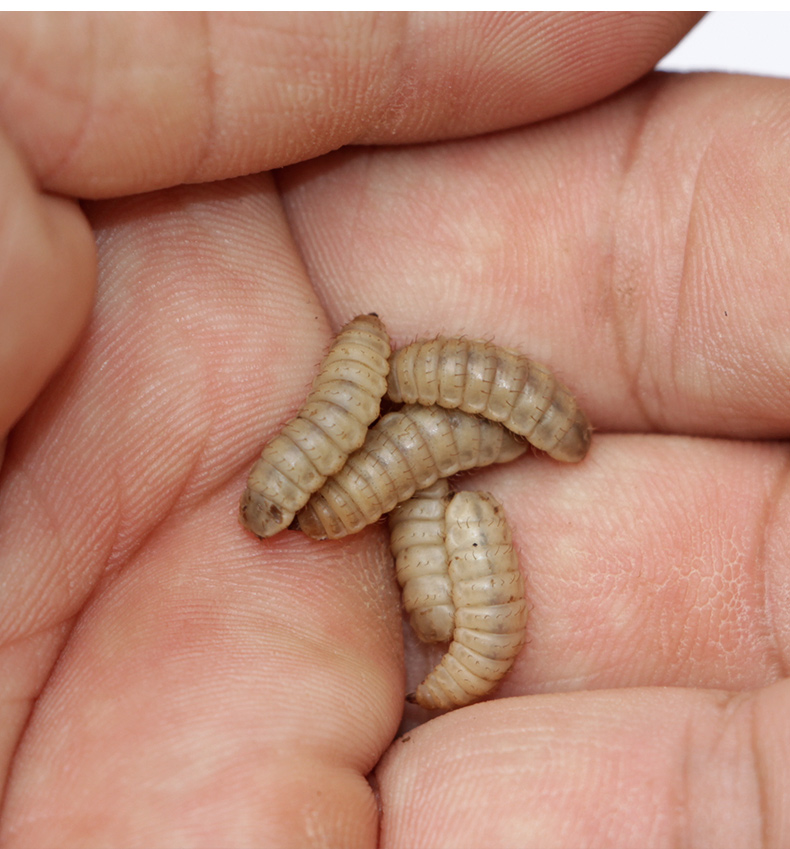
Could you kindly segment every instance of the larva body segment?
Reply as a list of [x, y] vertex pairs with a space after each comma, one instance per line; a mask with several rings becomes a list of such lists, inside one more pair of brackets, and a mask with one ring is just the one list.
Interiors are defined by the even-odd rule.
[[411, 498], [396, 507], [389, 515], [390, 546], [395, 559], [396, 575], [402, 590], [402, 601], [413, 629], [422, 642], [448, 642], [453, 634], [455, 609], [448, 569], [445, 541], [445, 513], [450, 497], [447, 479], [440, 479], [431, 486], [418, 492]]
[[510, 461], [525, 452], [525, 444], [498, 424], [455, 410], [409, 405], [380, 419], [370, 430], [363, 446], [349, 457], [344, 467], [313, 495], [298, 517], [299, 527], [309, 536], [316, 539], [338, 538], [357, 532], [412, 496], [416, 490], [430, 486], [437, 480], [471, 468]]
[[448, 652], [409, 699], [427, 709], [444, 709], [467, 705], [490, 693], [510, 667], [525, 641], [527, 610], [523, 578], [519, 569], [510, 531], [498, 501], [488, 493], [461, 492], [452, 497], [445, 514], [448, 569], [455, 609], [455, 626]]
[[297, 415], [264, 447], [261, 456], [251, 469], [240, 506], [240, 521], [260, 538], [272, 536], [289, 525], [297, 512], [328, 477], [341, 469], [349, 455], [363, 444], [370, 424], [379, 416], [381, 399], [386, 389], [390, 344], [386, 330], [377, 315], [358, 316], [342, 328], [321, 365], [305, 403]]
[[393, 353], [388, 381], [388, 395], [391, 400], [410, 404], [438, 405], [480, 415], [502, 424], [557, 460], [575, 462], [583, 459], [589, 447], [591, 436], [590, 424], [571, 393], [546, 367], [516, 352], [484, 341], [440, 337], [433, 340], [415, 342]]

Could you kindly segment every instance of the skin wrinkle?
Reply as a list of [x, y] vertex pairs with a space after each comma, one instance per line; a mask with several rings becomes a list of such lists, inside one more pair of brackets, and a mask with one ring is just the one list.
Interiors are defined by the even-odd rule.
[[34, 51], [34, 39], [32, 38], [22, 45], [22, 51], [12, 58], [9, 64], [13, 64], [17, 70], [17, 74], [8, 74], [5, 79], [0, 85], [0, 125], [5, 129], [6, 124], [5, 117], [5, 109], [9, 91], [19, 78], [27, 78], [29, 69], [31, 65]]
[[[373, 795], [376, 811], [376, 824], [375, 847], [378, 849], [382, 844], [382, 837], [384, 814], [384, 810], [380, 787], [375, 766], [364, 778], [367, 782]], [[396, 737], [392, 744], [399, 742]]]
[[[682, 358], [680, 337], [682, 333], [680, 325], [681, 305], [684, 293], [688, 291], [687, 282], [687, 270], [689, 262], [691, 221], [696, 204], [697, 190], [702, 161], [701, 157], [696, 170], [686, 221], [685, 234], [680, 274], [675, 287], [674, 310], [671, 329], [668, 341], [668, 348], [669, 374], [674, 378], [674, 387], [677, 391], [677, 376], [679, 372], [679, 362]], [[664, 408], [666, 403], [660, 388], [661, 379], [655, 379], [652, 386], [660, 406]], [[662, 429], [666, 428], [666, 422], [664, 422]], [[709, 391], [711, 384], [707, 381]]]
[[18, 752], [22, 749], [33, 721], [40, 696], [49, 687], [56, 672], [65, 648], [69, 645], [70, 637], [84, 610], [96, 591], [95, 586], [86, 599], [80, 611], [74, 614], [24, 637], [25, 640], [36, 638], [53, 629], [59, 629], [61, 633], [57, 640], [58, 646], [48, 665], [50, 670], [47, 675], [41, 676], [39, 687], [25, 699], [29, 704], [27, 714], [19, 727], [16, 739], [8, 754], [8, 758], [2, 781], [0, 779], [0, 823], [5, 822], [8, 791], [13, 782], [15, 771], [19, 763]]
[[206, 105], [206, 119], [200, 133], [201, 140], [198, 144], [198, 150], [194, 158], [193, 164], [184, 178], [184, 182], [189, 183], [201, 182], [200, 173], [213, 154], [214, 141], [216, 137], [217, 127], [216, 119], [217, 111], [217, 99], [216, 82], [219, 75], [215, 64], [214, 41], [212, 34], [211, 11], [199, 12], [200, 18], [200, 24], [198, 28], [202, 36], [204, 59], [204, 70], [201, 76], [201, 87]]
[[[642, 350], [638, 359], [628, 356], [627, 329], [634, 324], [624, 310], [616, 309], [621, 300], [615, 296], [615, 350], [621, 363], [626, 385], [631, 386], [631, 397], [646, 422], [646, 429], [658, 432], [667, 431], [666, 419], [659, 411], [675, 403], [661, 386], [666, 377], [665, 372], [651, 379], [648, 393], [642, 385], [642, 378], [646, 371], [646, 355], [648, 316], [643, 309], [641, 340]], [[690, 242], [692, 216], [697, 205], [699, 179], [704, 162], [711, 143], [709, 139], [699, 156], [688, 201], [688, 211], [680, 274], [674, 289], [674, 315], [663, 317], [670, 332], [668, 341], [669, 363], [668, 373], [675, 377], [678, 373], [678, 364], [682, 359], [682, 346], [678, 341], [684, 330], [679, 320], [683, 312], [683, 292], [687, 290], [687, 270], [690, 258]], [[621, 186], [615, 206], [619, 211], [622, 206], [621, 198], [630, 173], [640, 159], [641, 141], [652, 120], [651, 116], [665, 91], [664, 79], [672, 80], [665, 75], [656, 73], [643, 82], [649, 93], [626, 151]], [[616, 231], [610, 239], [615, 247], [618, 241]], [[648, 407], [645, 397], [655, 398], [655, 402]], [[610, 290], [616, 292], [616, 287], [610, 283]]]
[[751, 712], [751, 721], [750, 748], [752, 756], [752, 765], [759, 803], [757, 813], [759, 817], [760, 825], [761, 842], [763, 847], [775, 846], [774, 842], [769, 843], [768, 816], [769, 803], [767, 791], [763, 777], [765, 767], [760, 752], [760, 736], [757, 728], [756, 711]]
[[[756, 718], [758, 713], [756, 700], [760, 698], [759, 692], [728, 694], [723, 702], [717, 705], [721, 718], [722, 727], [719, 739], [741, 718], [744, 710], [748, 711], [749, 735], [749, 767], [759, 803], [758, 811], [760, 822], [760, 831], [762, 838], [762, 846], [767, 847], [774, 844], [767, 842], [766, 826], [769, 801], [762, 777], [764, 773], [760, 763], [760, 739], [757, 729]], [[738, 753], [743, 755], [745, 747], [741, 746]], [[738, 763], [743, 763], [742, 758]]]
[[688, 803], [690, 796], [690, 758], [696, 739], [691, 718], [687, 717], [684, 728], [684, 732], [681, 736], [681, 742], [682, 761], [679, 766], [679, 777], [672, 794], [674, 803], [673, 833], [672, 846], [680, 849], [689, 845], [688, 839], [690, 815]]
[[782, 495], [790, 489], [790, 450], [788, 450], [786, 460], [766, 498], [762, 516], [763, 531], [756, 549], [754, 559], [755, 567], [759, 570], [762, 586], [763, 609], [767, 622], [767, 630], [774, 647], [775, 661], [780, 679], [790, 676], [790, 666], [782, 648], [781, 641], [777, 638], [776, 617], [774, 613], [774, 605], [769, 604], [769, 599], [773, 598], [773, 594], [769, 592], [768, 577], [770, 570], [766, 569], [766, 558], [765, 554], [772, 526], [780, 526], [781, 520], [778, 507], [782, 504]]
[[[131, 547], [120, 535], [123, 525], [122, 518], [125, 512], [121, 506], [124, 501], [130, 502], [129, 493], [124, 491], [126, 482], [115, 470], [113, 473], [118, 483], [112, 490], [117, 499], [112, 511], [106, 510], [106, 502], [103, 506], [108, 515], [115, 517], [112, 539], [106, 547], [106, 554], [101, 557], [105, 564], [97, 573], [94, 587], [84, 601], [83, 607], [87, 607], [90, 596], [101, 583], [101, 578], [109, 573], [115, 572], [125, 567], [143, 552], [150, 539], [169, 518], [184, 510], [174, 510], [175, 506], [179, 503], [192, 480], [192, 473], [197, 465], [201, 452], [196, 451], [193, 459], [189, 465], [189, 471], [184, 474], [181, 484], [166, 501], [160, 491], [158, 504], [162, 504], [162, 513], [157, 513], [158, 518], [151, 524], [146, 523], [141, 527], [133, 528], [134, 534]], [[208, 496], [204, 495], [202, 499], [189, 503], [185, 509], [191, 509]], [[119, 542], [121, 546], [119, 557]]]
[[770, 765], [762, 755], [763, 744], [758, 725], [758, 718], [761, 712], [753, 708], [750, 713], [750, 745], [751, 761], [759, 803], [757, 812], [759, 816], [760, 823], [761, 845], [765, 847], [772, 847], [780, 845], [772, 835], [770, 825], [771, 819], [770, 815], [771, 801], [769, 789], [766, 785], [767, 783], [766, 776], [771, 776]]
[[[682, 310], [681, 305], [683, 291], [688, 291], [687, 281], [688, 277], [687, 273], [690, 257], [690, 237], [692, 220], [699, 196], [698, 187], [703, 165], [711, 145], [709, 138], [697, 162], [692, 188], [690, 192], [680, 275], [676, 289], [674, 324], [669, 343], [669, 372], [675, 379], [675, 386], [677, 386], [677, 376], [680, 370], [679, 362], [682, 358], [678, 341], [680, 330], [679, 316]], [[654, 383], [654, 390], [660, 402], [662, 402], [660, 386], [660, 380], [656, 379]], [[710, 372], [706, 373], [709, 392], [711, 388], [710, 384]]]
[[53, 163], [46, 169], [42, 168], [37, 173], [38, 181], [45, 187], [54, 181], [61, 172], [68, 171], [69, 167], [77, 158], [83, 147], [83, 143], [90, 135], [89, 130], [94, 127], [94, 118], [97, 102], [98, 78], [96, 18], [86, 15], [84, 44], [86, 48], [81, 58], [88, 71], [81, 77], [89, 82], [83, 86], [79, 100], [81, 107], [81, 118], [67, 143], [61, 143], [62, 155], [54, 159]]
[[[98, 581], [86, 592], [81, 587], [85, 578], [80, 579], [79, 574], [70, 574], [80, 562], [79, 558], [69, 556], [70, 552], [65, 549], [63, 543], [59, 541], [56, 551], [48, 559], [55, 559], [63, 565], [53, 572], [65, 588], [67, 597], [73, 598], [72, 604], [66, 607], [54, 621], [47, 620], [36, 628], [35, 634], [53, 627], [57, 627], [71, 620], [77, 620], [89, 603], [91, 598], [96, 592]], [[105, 552], [100, 558], [105, 561], [105, 567], [111, 560], [121, 523], [119, 518], [122, 514], [117, 501], [114, 508], [106, 512], [109, 521], [110, 517], [114, 518], [112, 536], [102, 547]], [[61, 536], [54, 533], [50, 537], [60, 540]], [[113, 494], [120, 492], [120, 488], [113, 488]], [[98, 527], [93, 537], [100, 536]], [[50, 518], [50, 529], [54, 524], [54, 519]], [[12, 639], [17, 640], [21, 638], [21, 634]], [[139, 544], [135, 550], [143, 546]], [[98, 574], [104, 574], [105, 570]]]
[[748, 706], [749, 714], [749, 753], [750, 757], [749, 764], [752, 775], [757, 797], [759, 801], [757, 813], [759, 817], [762, 845], [767, 847], [775, 844], [768, 842], [767, 826], [769, 801], [764, 779], [765, 771], [760, 754], [760, 740], [757, 725], [757, 718], [756, 699], [760, 697], [752, 693], [745, 696], [735, 696], [733, 700], [735, 704], [742, 708], [744, 704]]
[[684, 731], [680, 737], [681, 749], [681, 762], [679, 766], [679, 785], [676, 797], [676, 810], [682, 812], [675, 815], [676, 824], [674, 846], [683, 847], [691, 845], [689, 836], [692, 831], [693, 816], [690, 804], [694, 791], [692, 756], [697, 755], [700, 737], [697, 730], [698, 718], [694, 712], [689, 712], [684, 723]]
[[[644, 401], [639, 386], [639, 375], [644, 367], [633, 360], [633, 356], [629, 354], [628, 331], [633, 323], [627, 309], [628, 301], [618, 295], [618, 285], [614, 276], [617, 264], [617, 248], [619, 229], [617, 223], [621, 216], [624, 190], [638, 158], [638, 153], [654, 104], [658, 99], [659, 89], [657, 85], [651, 85], [649, 97], [645, 100], [625, 151], [621, 167], [621, 174], [613, 207], [615, 211], [612, 218], [614, 225], [609, 237], [610, 248], [606, 251], [609, 281], [607, 286], [614, 309], [614, 333], [613, 346], [623, 379], [623, 385], [629, 387], [629, 394], [645, 423], [645, 431], [655, 430], [655, 423]], [[639, 359], [643, 365], [645, 357], [645, 334], [641, 332], [642, 349]], [[645, 85], [652, 81], [646, 80]]]
[[[703, 804], [700, 809], [703, 819], [698, 830], [695, 826], [694, 801], [695, 789], [699, 787], [703, 795], [721, 782], [719, 776], [726, 775], [727, 763], [720, 764], [719, 751], [724, 747], [723, 758], [728, 761], [726, 749], [728, 738], [737, 733], [741, 723], [748, 722], [748, 736], [749, 772], [759, 804], [758, 810], [761, 838], [760, 846], [765, 847], [776, 845], [770, 838], [768, 831], [770, 800], [763, 778], [765, 767], [761, 765], [761, 739], [757, 725], [760, 692], [723, 692], [711, 693], [711, 707], [718, 722], [708, 736], [709, 717], [706, 709], [700, 717], [695, 711], [688, 715], [681, 741], [682, 762], [679, 767], [680, 782], [675, 815], [676, 826], [674, 846], [696, 845], [693, 841], [695, 833], [705, 834], [709, 829], [703, 818], [708, 808]], [[746, 746], [740, 745], [737, 750], [739, 764], [745, 764]], [[700, 749], [700, 740], [709, 736], [709, 742], [704, 749]], [[704, 727], [701, 735], [697, 728], [701, 721]], [[692, 757], [698, 761], [692, 765]]]
[[[292, 202], [284, 202], [283, 171], [273, 171], [275, 189], [277, 193], [281, 213], [290, 236], [291, 242], [307, 278], [311, 280], [315, 297], [325, 314], [334, 320], [336, 327], [340, 327], [348, 318], [338, 311], [328, 294], [329, 290], [324, 279], [324, 269], [332, 264], [325, 261], [325, 253], [323, 249], [314, 257], [306, 255], [306, 244], [294, 227], [299, 215]], [[359, 232], [365, 220], [366, 192], [356, 194], [357, 202], [350, 228], [352, 232]], [[368, 174], [373, 170], [371, 156], [364, 156], [360, 158], [365, 165], [363, 177], [360, 182], [366, 186], [371, 185]], [[309, 170], [305, 178], [299, 177], [297, 182], [310, 182]], [[338, 166], [343, 167], [342, 159]], [[296, 189], [298, 195], [301, 189]], [[317, 371], [318, 362], [315, 365]]]
[[[65, 576], [68, 570], [68, 563], [61, 536], [57, 531], [58, 524], [55, 517], [48, 508], [50, 503], [45, 496], [40, 496], [36, 488], [32, 487], [32, 479], [26, 478], [27, 492], [36, 505], [32, 514], [37, 516], [39, 525], [45, 524], [49, 532], [48, 536], [50, 540], [54, 539], [58, 540], [57, 546], [54, 552], [49, 553], [48, 560], [60, 563], [63, 567], [55, 570], [55, 574], [66, 589], [70, 589], [69, 582]], [[5, 639], [9, 637], [15, 641], [21, 638], [24, 634], [23, 630], [27, 625], [31, 615], [28, 609], [30, 605], [29, 599], [35, 588], [29, 586], [24, 593], [26, 597], [23, 604], [25, 615], [21, 622], [17, 621], [13, 630], [7, 632], [8, 622], [4, 622]], [[70, 611], [64, 618], [69, 618], [77, 614], [77, 611]], [[45, 581], [44, 576], [39, 576], [37, 583]], [[45, 535], [39, 531], [39, 536]], [[80, 605], [83, 599], [79, 599]]]

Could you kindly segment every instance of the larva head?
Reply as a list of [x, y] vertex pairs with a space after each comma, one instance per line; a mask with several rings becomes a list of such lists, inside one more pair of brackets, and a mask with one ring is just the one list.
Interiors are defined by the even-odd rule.
[[294, 518], [294, 513], [284, 510], [262, 495], [247, 488], [241, 499], [239, 516], [241, 524], [261, 539], [271, 537], [289, 526]]

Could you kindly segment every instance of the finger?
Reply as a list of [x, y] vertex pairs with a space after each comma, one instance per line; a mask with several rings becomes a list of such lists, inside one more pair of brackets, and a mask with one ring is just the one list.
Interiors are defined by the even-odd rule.
[[788, 592], [787, 548], [790, 495], [787, 485], [788, 453], [785, 445], [648, 436], [598, 436], [585, 462], [574, 468], [531, 456], [458, 482], [465, 489], [491, 491], [501, 501], [512, 529], [530, 607], [526, 644], [496, 695], [500, 697], [529, 693], [644, 686], [675, 686], [745, 690], [768, 685], [786, 676], [790, 653], [790, 620], [783, 600]]
[[784, 845], [788, 839], [784, 800], [788, 791], [785, 765], [790, 749], [790, 733], [786, 719], [790, 685], [785, 681], [755, 694], [732, 697], [723, 692], [663, 689], [624, 690], [514, 699], [465, 708], [414, 730], [394, 743], [376, 774], [383, 807], [381, 845], [415, 847], [468, 845], [542, 847], [633, 847], [681, 845], [715, 847]]
[[790, 245], [786, 198], [790, 195], [787, 81], [711, 76], [676, 78], [657, 75], [596, 107], [531, 128], [449, 145], [382, 151], [345, 151], [286, 171], [282, 180], [288, 213], [307, 266], [326, 303], [342, 304], [363, 290], [387, 322], [397, 344], [440, 333], [490, 339], [550, 365], [580, 398], [596, 428], [764, 438], [790, 435], [790, 396], [784, 389], [790, 366], [786, 316], [790, 313], [790, 290], [786, 284]]
[[95, 255], [88, 225], [77, 206], [63, 199], [40, 192], [15, 152], [4, 138], [0, 137], [0, 178], [3, 188], [0, 216], [0, 251], [4, 259], [0, 271], [0, 441], [48, 380], [74, 343], [88, 316], [95, 282]]
[[[243, 833], [260, 835], [331, 834], [334, 845], [357, 845], [375, 838], [376, 804], [364, 778], [395, 731], [403, 699], [399, 630], [391, 566], [374, 534], [348, 546], [325, 546], [313, 557], [303, 536], [287, 533], [277, 547], [265, 548], [241, 529], [235, 516], [244, 475], [259, 446], [298, 406], [330, 335], [289, 237], [270, 179], [257, 178], [93, 206], [90, 213], [97, 232], [102, 283], [91, 327], [79, 353], [19, 426], [9, 450], [0, 514], [3, 528], [5, 718], [2, 756], [14, 754], [13, 785], [7, 793], [5, 836], [36, 832], [43, 842], [83, 841], [99, 827], [108, 843], [123, 842], [128, 834]], [[107, 746], [129, 765], [112, 788], [106, 781]], [[95, 803], [104, 786], [109, 792], [102, 805], [118, 812], [97, 827]], [[34, 815], [44, 785], [54, 788], [44, 819]], [[77, 779], [63, 782], [75, 756], [86, 767]], [[77, 710], [84, 735], [61, 722]], [[177, 791], [162, 797], [158, 776]], [[272, 808], [259, 805], [262, 794], [278, 801]], [[117, 805], [116, 792], [130, 799], [129, 809]], [[47, 681], [55, 657], [62, 672]]]
[[0, 605], [0, 635], [5, 684], [0, 761], [7, 763], [28, 712], [83, 605], [106, 569], [117, 569], [176, 508], [187, 510], [250, 463], [262, 443], [297, 407], [331, 334], [288, 236], [275, 190], [265, 177], [166, 194], [149, 195], [91, 208], [90, 215], [98, 236], [101, 283], [91, 321], [79, 349], [16, 428], [8, 446], [0, 491], [0, 572], [4, 588]]
[[[97, 588], [31, 718], [16, 756], [0, 836], [9, 847], [19, 840], [31, 845], [189, 845], [304, 846], [373, 846], [377, 838], [378, 814], [375, 796], [365, 778], [395, 734], [403, 700], [398, 605], [385, 539], [369, 532], [348, 542], [317, 544], [292, 531], [261, 544], [236, 523], [240, 479], [160, 529]], [[108, 771], [107, 763], [124, 765]]]
[[41, 181], [50, 189], [83, 197], [104, 197], [190, 182], [202, 182], [269, 169], [315, 156], [349, 143], [413, 142], [474, 134], [539, 119], [592, 102], [633, 81], [651, 68], [700, 17], [699, 13], [521, 14], [287, 14], [241, 15], [221, 13], [214, 15], [72, 15], [6, 17], [0, 35], [2, 116]]

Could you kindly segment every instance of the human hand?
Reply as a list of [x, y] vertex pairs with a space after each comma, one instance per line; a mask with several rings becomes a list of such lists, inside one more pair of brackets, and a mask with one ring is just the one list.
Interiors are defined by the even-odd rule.
[[[325, 73], [341, 40], [314, 40], [279, 26], [283, 57], [303, 44], [305, 78], [278, 91], [276, 62], [263, 66], [259, 30], [225, 25], [202, 41], [183, 23], [181, 37], [127, 22], [118, 42], [167, 50], [162, 74], [121, 76], [157, 99], [116, 98], [117, 114], [101, 107], [60, 164], [40, 125], [14, 139], [40, 181], [52, 191], [106, 198], [187, 182], [200, 183], [86, 206], [99, 257], [99, 290], [88, 329], [67, 363], [9, 438], [0, 494], [4, 595], [3, 755], [8, 777], [2, 836], [8, 845], [369, 845], [411, 845], [782, 845], [787, 685], [783, 680], [787, 537], [784, 445], [745, 440], [786, 437], [787, 108], [784, 82], [726, 77], [651, 77], [588, 109], [532, 127], [528, 122], [600, 99], [642, 73], [679, 37], [682, 23], [632, 17], [632, 38], [614, 29], [618, 16], [564, 39], [521, 17], [507, 30], [486, 16], [485, 37], [473, 17], [439, 39], [430, 16], [405, 31], [412, 49], [397, 84], [379, 78], [392, 60], [348, 62], [358, 86], [332, 87], [349, 76]], [[599, 432], [586, 462], [569, 468], [535, 456], [469, 478], [463, 485], [491, 489], [504, 503], [524, 565], [532, 609], [528, 643], [499, 697], [431, 721], [395, 740], [404, 694], [400, 614], [384, 530], [377, 526], [345, 542], [317, 543], [290, 532], [261, 544], [236, 525], [236, 505], [249, 464], [266, 438], [298, 407], [334, 326], [375, 308], [399, 343], [439, 332], [487, 337], [548, 363], [577, 392]], [[87, 303], [90, 244], [73, 209], [58, 201], [66, 220], [58, 243], [80, 243], [71, 266], [53, 248], [51, 269], [62, 262], [68, 303]], [[346, 142], [418, 142], [506, 128], [508, 132], [439, 144], [347, 149], [267, 175], [203, 182], [307, 159]], [[205, 43], [211, 43], [216, 73], [195, 75]], [[387, 55], [386, 23], [363, 31]], [[408, 652], [411, 679], [425, 661]], [[152, 107], [147, 121], [129, 103]], [[47, 49], [40, 66], [63, 57]]]

